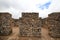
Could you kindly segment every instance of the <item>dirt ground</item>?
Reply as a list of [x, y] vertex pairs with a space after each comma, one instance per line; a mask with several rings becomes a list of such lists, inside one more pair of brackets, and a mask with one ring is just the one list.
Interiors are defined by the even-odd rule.
[[8, 40], [18, 40], [19, 39], [18, 35], [19, 37], [19, 27], [13, 27], [12, 30], [13, 31], [12, 35], [9, 36]]
[[48, 32], [49, 32], [47, 28], [41, 28], [41, 30], [42, 40], [51, 40], [51, 38], [48, 34]]
[[7, 40], [38, 40], [36, 39], [41, 40], [41, 38], [31, 37], [20, 37], [19, 34], [19, 27], [14, 27], [12, 28], [13, 32], [9, 37]]
[[[32, 39], [28, 37], [20, 37], [19, 39], [19, 27], [14, 27], [12, 28], [13, 32], [12, 35], [9, 36], [8, 40], [30, 40], [28, 39], [33, 40], [37, 40], [37, 38], [34, 38]], [[49, 32], [47, 28], [41, 28], [41, 35], [42, 35], [40, 39], [38, 40], [51, 40], [51, 38], [48, 34], [48, 32]]]

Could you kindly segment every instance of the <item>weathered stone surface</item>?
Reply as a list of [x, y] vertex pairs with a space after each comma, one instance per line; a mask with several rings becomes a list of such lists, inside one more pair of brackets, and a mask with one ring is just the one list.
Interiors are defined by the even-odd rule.
[[22, 13], [22, 18], [18, 19], [20, 20], [20, 25], [19, 23], [20, 27], [20, 36], [30, 36], [41, 37], [41, 30], [42, 22], [41, 18], [38, 17], [38, 13]]
[[[48, 17], [44, 19], [42, 19], [38, 17], [38, 13], [22, 13], [22, 17], [20, 19], [14, 19], [13, 18], [11, 19], [11, 14], [7, 13], [4, 14], [4, 13], [0, 13], [0, 40], [60, 40], [60, 12], [53, 13], [48, 15]], [[12, 35], [9, 35], [9, 34], [11, 34], [12, 30], [11, 30], [11, 27], [12, 27], [13, 31]], [[2, 35], [9, 35], [9, 36], [2, 36]], [[18, 25], [18, 27], [14, 27]], [[14, 24], [15, 26], [13, 26]], [[19, 36], [19, 34], [21, 35]], [[11, 23], [11, 22], [13, 22]], [[12, 26], [11, 25], [12, 25]], [[43, 27], [42, 27], [43, 26]]]
[[8, 35], [12, 32], [11, 25], [11, 21], [10, 23], [11, 19], [11, 14], [7, 13], [0, 13], [0, 33], [1, 37], [3, 35]]
[[22, 12], [22, 17], [33, 18], [38, 18], [38, 13], [34, 12], [30, 13], [28, 12], [24, 13], [26, 12]]
[[13, 19], [14, 21], [13, 20], [14, 26], [15, 27], [19, 27], [19, 19]]
[[57, 13], [53, 13], [48, 15], [48, 18], [46, 18], [45, 23], [47, 26], [49, 30], [49, 35], [54, 38], [60, 38], [60, 13], [58, 11]]

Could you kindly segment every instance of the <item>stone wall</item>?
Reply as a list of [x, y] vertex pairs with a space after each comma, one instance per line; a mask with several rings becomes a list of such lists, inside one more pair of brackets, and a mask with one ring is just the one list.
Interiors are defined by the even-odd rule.
[[[32, 12], [30, 13], [24, 13], [23, 11], [22, 16], [22, 17], [18, 19], [13, 19], [11, 14], [7, 13], [0, 13], [0, 35], [0, 40], [2, 40], [4, 38], [4, 40], [5, 40], [5, 37], [2, 37], [1, 36], [5, 35], [13, 34], [10, 36], [8, 38], [8, 36], [6, 38], [6, 40], [10, 37], [13, 36], [14, 38], [16, 35], [14, 36], [15, 33], [16, 33], [15, 31], [18, 31], [16, 30], [15, 29], [17, 28], [14, 29], [15, 26], [18, 26], [19, 31], [17, 35], [18, 35], [20, 35], [17, 37], [21, 38], [18, 40], [60, 40], [60, 12], [55, 12], [48, 15], [48, 17], [43, 19], [38, 16], [40, 14]], [[12, 31], [13, 28], [14, 32], [15, 32], [14, 34], [13, 32], [12, 34]]]
[[0, 13], [0, 35], [7, 35], [11, 34], [12, 31], [11, 26], [11, 14], [7, 13]]
[[41, 37], [41, 31], [42, 23], [42, 19], [38, 17], [38, 13], [22, 13], [22, 17], [19, 19], [20, 25], [19, 23], [20, 31], [20, 36], [31, 37]]
[[19, 27], [19, 19], [13, 19], [14, 21], [13, 20], [14, 26], [15, 27]]
[[39, 16], [38, 17], [39, 14], [35, 12], [25, 12], [27, 13], [23, 12], [22, 13], [22, 17], [25, 18], [25, 17], [28, 18], [38, 18]]
[[59, 40], [60, 38], [60, 12], [56, 12], [49, 14], [47, 18], [45, 19], [44, 20], [45, 25], [48, 29], [49, 32], [49, 36], [51, 37], [51, 40]]

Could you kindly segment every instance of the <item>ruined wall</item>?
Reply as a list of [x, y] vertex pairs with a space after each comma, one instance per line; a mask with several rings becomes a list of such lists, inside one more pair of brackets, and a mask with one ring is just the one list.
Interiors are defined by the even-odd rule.
[[14, 27], [19, 27], [19, 19], [13, 19]]
[[11, 25], [11, 14], [7, 13], [0, 13], [0, 35], [8, 35], [12, 32]]
[[38, 17], [38, 13], [22, 13], [22, 17], [19, 19], [20, 23], [19, 25], [20, 29], [20, 36], [27, 37], [40, 37], [37, 39], [40, 40], [42, 39], [38, 39], [41, 37], [41, 31], [42, 23], [42, 19]]
[[60, 40], [60, 12], [55, 12], [48, 15], [48, 17], [43, 21], [45, 21], [45, 25], [48, 27], [49, 35], [51, 38], [51, 40]]
[[[60, 40], [60, 12], [55, 12], [48, 15], [48, 17], [43, 19], [38, 16], [40, 14], [32, 12], [30, 13], [22, 13], [22, 17], [19, 19], [13, 19], [11, 14], [7, 13], [0, 13], [0, 34], [0, 40]], [[8, 35], [10, 36], [6, 36], [2, 37], [1, 36], [5, 35]], [[8, 34], [11, 34], [12, 32], [12, 35], [10, 35]], [[18, 25], [18, 27], [14, 27], [17, 26]], [[13, 29], [13, 33], [12, 31]], [[12, 28], [11, 29], [11, 27], [12, 27]], [[16, 28], [17, 28], [17, 29], [16, 30]]]

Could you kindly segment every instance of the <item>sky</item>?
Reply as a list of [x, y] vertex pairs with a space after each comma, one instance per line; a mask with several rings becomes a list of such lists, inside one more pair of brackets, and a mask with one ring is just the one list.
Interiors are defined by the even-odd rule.
[[8, 12], [12, 14], [12, 17], [18, 19], [20, 16], [21, 18], [21, 13], [24, 12], [38, 12], [39, 13], [39, 17], [40, 17], [44, 18], [49, 16], [47, 15], [53, 12], [60, 12], [60, 7], [59, 3], [60, 5], [60, 0], [0, 0], [0, 12]]

